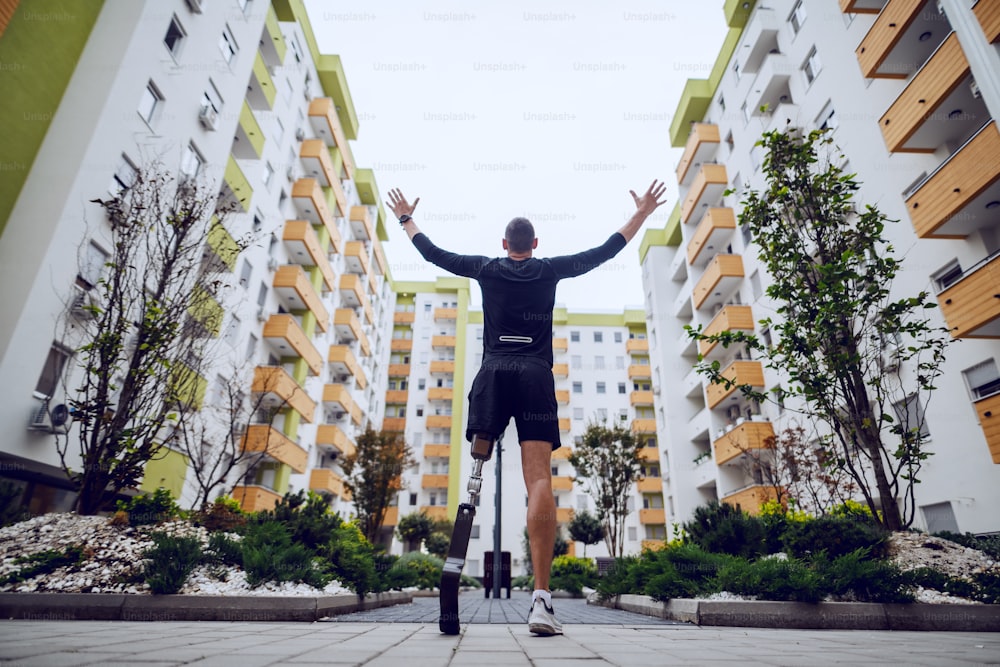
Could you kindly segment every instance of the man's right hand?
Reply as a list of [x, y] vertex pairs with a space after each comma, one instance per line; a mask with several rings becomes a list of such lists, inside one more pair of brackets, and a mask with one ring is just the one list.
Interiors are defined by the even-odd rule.
[[398, 219], [404, 215], [411, 215], [419, 202], [419, 196], [411, 205], [407, 200], [400, 190], [397, 188], [389, 191], [389, 201], [386, 202]]

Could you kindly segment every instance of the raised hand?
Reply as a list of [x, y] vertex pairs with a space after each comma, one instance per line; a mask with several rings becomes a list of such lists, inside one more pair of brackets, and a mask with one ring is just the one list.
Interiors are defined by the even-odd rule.
[[398, 188], [389, 190], [389, 200], [386, 202], [397, 218], [397, 219], [404, 215], [411, 215], [419, 202], [419, 196], [411, 205], [407, 200], [400, 190]]
[[665, 183], [654, 180], [642, 197], [637, 196], [634, 191], [629, 191], [634, 201], [637, 208], [637, 213], [648, 217], [651, 214], [660, 206], [666, 202], [666, 199], [660, 201], [660, 197], [665, 193], [666, 187]]

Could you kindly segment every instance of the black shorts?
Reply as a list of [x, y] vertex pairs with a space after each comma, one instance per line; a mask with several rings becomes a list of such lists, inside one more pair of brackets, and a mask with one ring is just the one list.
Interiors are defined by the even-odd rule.
[[470, 404], [466, 438], [471, 441], [475, 433], [487, 433], [495, 438], [502, 434], [509, 423], [510, 418], [514, 416], [519, 442], [534, 440], [551, 442], [553, 450], [561, 447], [558, 423], [557, 405], [552, 368], [544, 360], [520, 355], [490, 355], [483, 363], [473, 382], [468, 398]]

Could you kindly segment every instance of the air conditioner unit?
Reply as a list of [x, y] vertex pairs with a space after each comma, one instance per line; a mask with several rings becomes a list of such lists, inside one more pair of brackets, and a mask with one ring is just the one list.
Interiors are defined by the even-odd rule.
[[286, 175], [286, 177], [288, 181], [292, 181], [296, 180], [295, 177], [294, 169], [291, 165], [287, 170]]
[[262, 307], [257, 310], [257, 318], [259, 322], [264, 322], [269, 318], [268, 314], [265, 309]]
[[305, 133], [303, 129], [301, 128], [297, 128], [296, 130], [295, 137], [297, 141], [303, 141], [305, 138]]
[[218, 113], [215, 108], [209, 105], [205, 105], [201, 107], [198, 118], [204, 128], [210, 130], [215, 130], [217, 125]]
[[70, 311], [73, 316], [80, 319], [92, 319], [95, 315], [94, 307], [96, 306], [96, 301], [90, 291], [84, 289], [78, 286], [74, 286], [74, 291], [70, 307]]
[[45, 399], [33, 415], [28, 428], [32, 430], [36, 430], [51, 433], [68, 433], [73, 422], [72, 410], [68, 405], [61, 403], [50, 407], [50, 399]]
[[275, 258], [270, 258], [268, 262], [268, 269], [273, 272], [273, 271], [277, 271], [280, 265], [278, 260]]
[[977, 82], [973, 79], [969, 85], [972, 96], [976, 99], [981, 99], [981, 91]]

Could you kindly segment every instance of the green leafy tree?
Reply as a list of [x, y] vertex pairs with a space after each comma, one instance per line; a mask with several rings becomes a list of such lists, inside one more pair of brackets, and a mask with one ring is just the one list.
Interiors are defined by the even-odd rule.
[[400, 518], [396, 528], [397, 535], [404, 541], [407, 551], [419, 550], [424, 541], [431, 535], [434, 529], [434, 521], [423, 511], [409, 514]]
[[369, 542], [375, 543], [389, 507], [403, 487], [401, 474], [404, 469], [415, 464], [411, 449], [399, 435], [391, 432], [377, 432], [369, 427], [356, 439], [356, 452], [344, 458], [342, 465], [345, 486], [352, 495], [359, 528]]
[[572, 540], [584, 543], [584, 559], [586, 556], [586, 546], [596, 544], [603, 540], [605, 534], [604, 527], [598, 517], [586, 511], [575, 513], [568, 525], [569, 534]]
[[[748, 332], [735, 331], [706, 336], [698, 329], [688, 328], [693, 338], [742, 348], [788, 379], [775, 400], [797, 402], [789, 406], [825, 426], [818, 443], [827, 453], [825, 460], [848, 472], [875, 516], [890, 530], [899, 530], [911, 524], [915, 510], [914, 487], [927, 453], [924, 413], [949, 341], [946, 329], [933, 325], [925, 313], [936, 305], [925, 290], [913, 296], [895, 297], [891, 286], [902, 265], [883, 233], [887, 224], [895, 223], [871, 205], [859, 208], [852, 198], [860, 186], [853, 174], [846, 173], [828, 135], [820, 130], [805, 134], [792, 127], [786, 132], [767, 132], [758, 144], [767, 151], [763, 166], [767, 187], [762, 192], [748, 191], [739, 220], [761, 250], [758, 257], [773, 280], [766, 291], [776, 314], [759, 322], [777, 336], [772, 346]], [[736, 386], [717, 361], [701, 362], [697, 368], [714, 383]], [[748, 397], [764, 401], [768, 396], [747, 385], [737, 387]]]
[[634, 483], [640, 480], [642, 460], [640, 456], [644, 443], [635, 437], [631, 431], [617, 424], [610, 427], [592, 422], [587, 428], [581, 444], [574, 448], [568, 460], [576, 472], [575, 482], [585, 487], [595, 502], [597, 515], [604, 530], [604, 539], [610, 555], [615, 558], [624, 555], [625, 521], [629, 512], [628, 501]]

